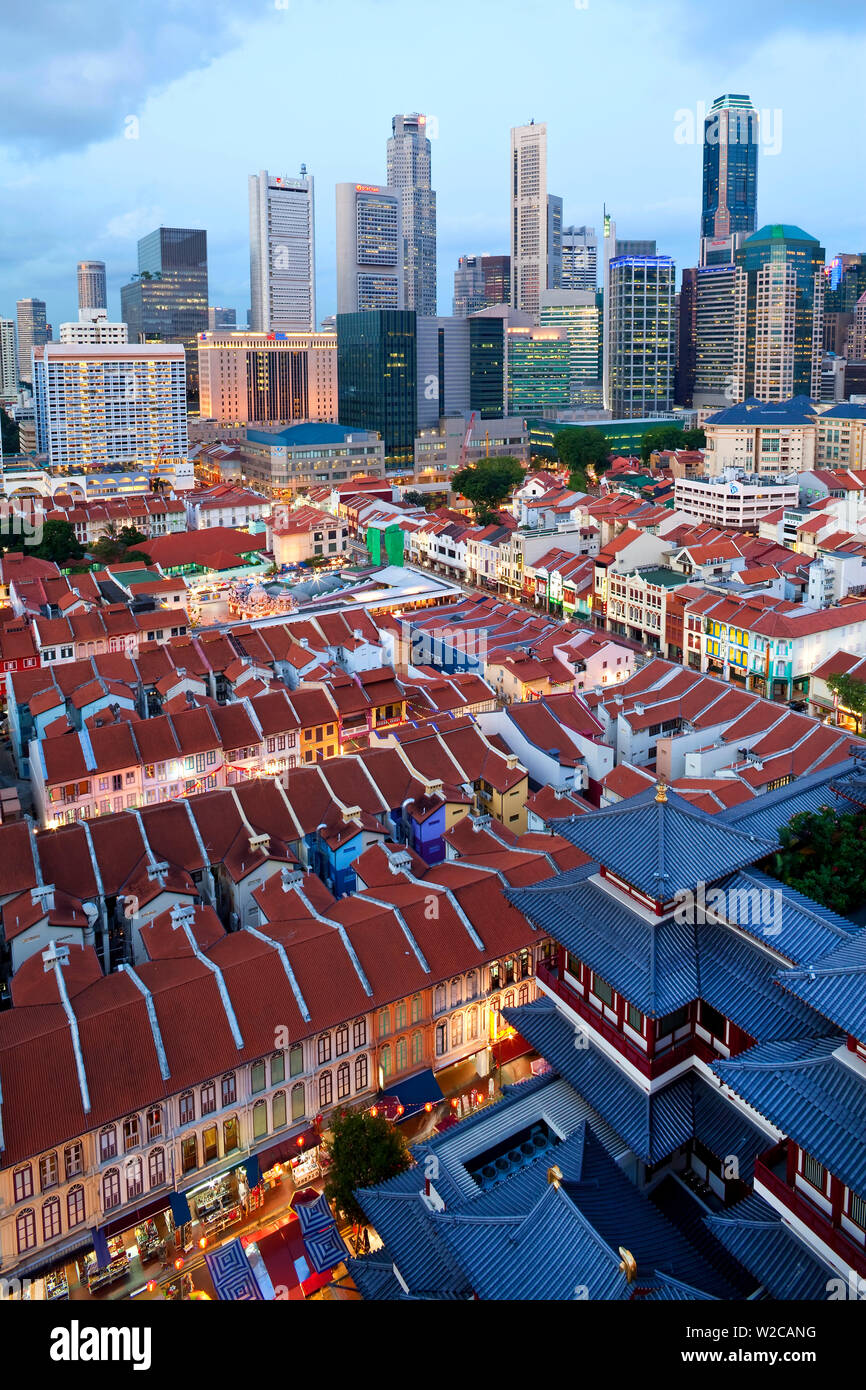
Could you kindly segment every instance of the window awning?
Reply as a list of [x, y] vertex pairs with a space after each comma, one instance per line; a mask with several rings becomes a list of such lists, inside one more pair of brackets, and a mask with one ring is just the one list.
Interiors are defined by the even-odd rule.
[[404, 1114], [395, 1116], [399, 1120], [410, 1117], [429, 1104], [437, 1104], [445, 1098], [432, 1070], [426, 1069], [397, 1083], [388, 1090], [383, 1099], [383, 1109], [391, 1110], [403, 1105]]

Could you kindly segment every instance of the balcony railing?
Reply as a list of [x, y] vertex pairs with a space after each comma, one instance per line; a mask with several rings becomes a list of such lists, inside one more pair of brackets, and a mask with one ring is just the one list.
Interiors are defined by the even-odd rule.
[[647, 1077], [655, 1078], [671, 1070], [682, 1062], [695, 1057], [708, 1063], [719, 1060], [719, 1054], [702, 1039], [693, 1034], [652, 1055], [635, 1045], [622, 1030], [614, 1025], [565, 982], [561, 981], [557, 971], [540, 962], [537, 968], [537, 977], [606, 1040], [610, 1043]]
[[779, 1170], [786, 1171], [788, 1146], [785, 1140], [758, 1157], [755, 1166], [755, 1182], [760, 1184], [775, 1197], [812, 1232], [862, 1277], [866, 1277], [866, 1249], [855, 1242], [803, 1193], [789, 1185], [785, 1176], [780, 1176]]

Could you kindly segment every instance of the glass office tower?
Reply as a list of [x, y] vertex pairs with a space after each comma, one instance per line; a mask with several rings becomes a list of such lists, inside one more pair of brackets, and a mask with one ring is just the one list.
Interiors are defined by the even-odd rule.
[[186, 351], [188, 394], [196, 398], [198, 393], [198, 335], [208, 330], [207, 234], [205, 230], [161, 227], [138, 241], [138, 272], [131, 282], [121, 288], [121, 318], [128, 325], [130, 342], [165, 342], [182, 343]]
[[338, 421], [343, 426], [378, 431], [384, 440], [386, 469], [411, 470], [414, 466], [414, 443], [417, 430], [416, 359], [416, 316], [414, 310], [372, 310], [363, 312], [337, 313]]
[[738, 231], [754, 232], [757, 222], [758, 114], [747, 95], [725, 94], [714, 101], [704, 121], [703, 138], [703, 187], [701, 237], [722, 238]]
[[506, 376], [505, 367], [505, 322], [503, 318], [480, 314], [469, 318], [470, 346], [470, 410], [475, 412], [482, 418], [499, 418], [505, 415]]

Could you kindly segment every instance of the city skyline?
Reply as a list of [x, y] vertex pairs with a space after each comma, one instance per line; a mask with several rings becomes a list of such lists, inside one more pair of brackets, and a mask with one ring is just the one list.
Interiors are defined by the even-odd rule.
[[[438, 310], [449, 313], [454, 270], [460, 254], [505, 253], [509, 245], [507, 189], [509, 130], [534, 118], [548, 126], [548, 184], [564, 197], [564, 224], [600, 226], [605, 202], [626, 238], [652, 236], [681, 269], [697, 264], [701, 184], [701, 138], [688, 134], [722, 92], [744, 92], [769, 118], [760, 157], [758, 224], [781, 221], [802, 226], [832, 254], [859, 248], [858, 210], [848, 192], [855, 167], [846, 140], [827, 141], [821, 129], [845, 130], [847, 96], [866, 47], [863, 16], [852, 4], [817, 22], [803, 5], [786, 7], [785, 17], [758, 16], [735, 4], [725, 29], [748, 17], [748, 53], [717, 39], [699, 16], [670, 3], [658, 16], [640, 11], [639, 34], [628, 30], [632, 5], [538, 6], [525, 60], [544, 59], [544, 96], [528, 99], [508, 89], [489, 94], [479, 110], [477, 86], [458, 76], [449, 43], [459, 11], [446, 4], [426, 42], [423, 70], [408, 37], [394, 32], [375, 54], [363, 43], [352, 9], [336, 3], [325, 55], [312, 8], [298, 2], [264, 16], [242, 0], [217, 6], [208, 54], [190, 36], [189, 51], [166, 58], [159, 23], [152, 42], [163, 68], [142, 68], [124, 91], [97, 87], [87, 117], [65, 119], [63, 82], [54, 83], [47, 110], [37, 116], [10, 74], [2, 80], [24, 106], [15, 116], [30, 133], [17, 143], [14, 122], [0, 160], [7, 196], [0, 218], [8, 251], [0, 277], [0, 313], [10, 316], [19, 297], [44, 298], [51, 324], [75, 318], [76, 264], [81, 258], [106, 260], [110, 318], [117, 317], [120, 287], [134, 273], [136, 239], [159, 224], [207, 228], [213, 301], [235, 307], [242, 326], [249, 306], [246, 180], [252, 168], [308, 168], [321, 190], [316, 219], [318, 321], [336, 309], [333, 186], [364, 173], [385, 185], [385, 145], [395, 110], [427, 112], [438, 204]], [[299, 42], [317, 53], [331, 90], [346, 91], [351, 120], [321, 121], [308, 100], [316, 80], [312, 75], [291, 91], [281, 108], [280, 135], [266, 134], [256, 105], [220, 100], [226, 89], [270, 71], [281, 50]], [[831, 61], [837, 79], [825, 95], [822, 123], [810, 121], [808, 76]], [[60, 71], [108, 43], [95, 30], [67, 55], [50, 35], [47, 61]], [[351, 76], [360, 48], [366, 57], [365, 99], [351, 107]], [[609, 72], [592, 60], [617, 45], [617, 103], [609, 101]], [[485, 5], [474, 16], [459, 12], [463, 42], [483, 31]], [[569, 94], [576, 71], [580, 71], [582, 100], [577, 106]], [[84, 186], [89, 197], [75, 200], [70, 190]], [[844, 45], [833, 25], [848, 26]], [[383, 0], [382, 19], [397, 8]]]

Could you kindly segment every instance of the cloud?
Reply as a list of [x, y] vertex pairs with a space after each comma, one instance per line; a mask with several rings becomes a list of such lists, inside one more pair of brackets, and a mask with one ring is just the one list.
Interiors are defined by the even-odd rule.
[[129, 242], [138, 239], [157, 227], [164, 224], [164, 211], [159, 207], [139, 207], [111, 218], [106, 224], [105, 233], [108, 237]]
[[66, 152], [124, 133], [124, 118], [139, 112], [149, 95], [189, 72], [208, 66], [211, 62], [243, 41], [251, 18], [265, 18], [269, 10], [264, 0], [127, 0], [90, 0], [86, 6], [59, 0], [33, 0], [16, 14], [15, 57], [0, 68], [0, 105], [4, 112], [2, 142], [22, 156]]

